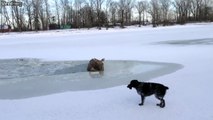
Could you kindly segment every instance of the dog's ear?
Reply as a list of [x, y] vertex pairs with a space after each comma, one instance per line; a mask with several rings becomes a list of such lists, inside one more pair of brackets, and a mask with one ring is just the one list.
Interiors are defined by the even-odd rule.
[[140, 82], [138, 80], [134, 79], [135, 80], [131, 80], [130, 84], [138, 84]]

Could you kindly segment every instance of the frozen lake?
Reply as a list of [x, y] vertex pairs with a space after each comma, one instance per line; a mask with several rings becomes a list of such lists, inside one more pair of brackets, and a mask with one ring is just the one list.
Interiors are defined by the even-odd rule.
[[90, 90], [101, 89], [106, 88], [128, 84], [131, 79], [138, 79], [141, 81], [145, 81], [156, 77], [174, 72], [183, 67], [182, 65], [170, 63], [166, 63], [146, 62], [140, 61], [108, 60], [104, 61], [105, 71], [101, 73], [97, 72], [88, 72], [86, 71], [88, 60], [82, 61], [44, 61], [37, 59], [5, 59], [0, 61], [0, 99], [19, 99], [39, 96], [57, 93], [69, 91]]

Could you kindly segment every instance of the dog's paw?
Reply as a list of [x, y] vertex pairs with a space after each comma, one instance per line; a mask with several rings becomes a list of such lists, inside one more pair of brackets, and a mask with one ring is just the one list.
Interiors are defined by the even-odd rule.
[[140, 103], [139, 106], [142, 106], [143, 104], [144, 103]]
[[161, 103], [159, 104], [155, 104], [158, 106], [162, 108], [166, 107], [165, 106], [165, 104]]

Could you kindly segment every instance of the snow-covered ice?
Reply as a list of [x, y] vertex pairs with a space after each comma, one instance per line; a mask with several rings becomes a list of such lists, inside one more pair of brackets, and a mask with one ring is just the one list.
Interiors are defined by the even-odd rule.
[[[192, 24], [181, 26], [174, 26], [153, 28], [147, 27], [125, 29], [95, 30], [50, 31], [46, 32], [37, 32], [0, 34], [0, 59], [33, 58], [40, 59], [46, 61], [69, 61], [88, 60], [92, 58], [104, 58], [108, 60], [146, 61], [165, 63], [175, 63], [183, 66], [183, 68], [166, 75], [155, 77], [151, 77], [147, 80], [164, 84], [170, 88], [165, 97], [166, 103], [166, 107], [162, 109], [155, 105], [158, 101], [153, 97], [147, 97], [143, 107], [137, 106], [141, 99], [134, 90], [127, 89], [125, 84], [117, 85], [112, 87], [92, 90], [57, 92], [40, 96], [29, 97], [20, 99], [0, 99], [0, 120], [71, 120], [125, 120], [135, 120], [142, 119], [151, 120], [155, 119], [162, 120], [185, 120], [189, 119], [198, 120], [213, 120], [213, 96], [210, 91], [213, 91], [213, 78], [212, 74], [213, 68], [213, 58], [212, 54], [213, 48], [212, 44], [213, 40], [213, 23], [201, 23], [199, 24]], [[142, 81], [143, 78], [136, 78]], [[133, 70], [138, 71], [138, 67]], [[11, 83], [11, 87], [16, 85]], [[25, 87], [30, 87], [27, 83]], [[46, 88], [50, 87], [45, 85]]]

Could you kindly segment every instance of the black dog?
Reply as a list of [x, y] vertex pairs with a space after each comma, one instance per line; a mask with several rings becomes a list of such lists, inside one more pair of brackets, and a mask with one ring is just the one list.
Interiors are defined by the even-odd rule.
[[137, 80], [132, 80], [128, 86], [126, 86], [130, 89], [135, 88], [137, 92], [141, 97], [141, 103], [138, 105], [142, 106], [144, 102], [145, 97], [148, 96], [149, 96], [154, 94], [157, 99], [160, 100], [160, 103], [156, 105], [159, 106], [162, 108], [165, 107], [165, 100], [162, 98], [165, 96], [167, 88], [168, 89], [169, 89], [168, 87], [158, 83], [141, 82], [140, 82]]

